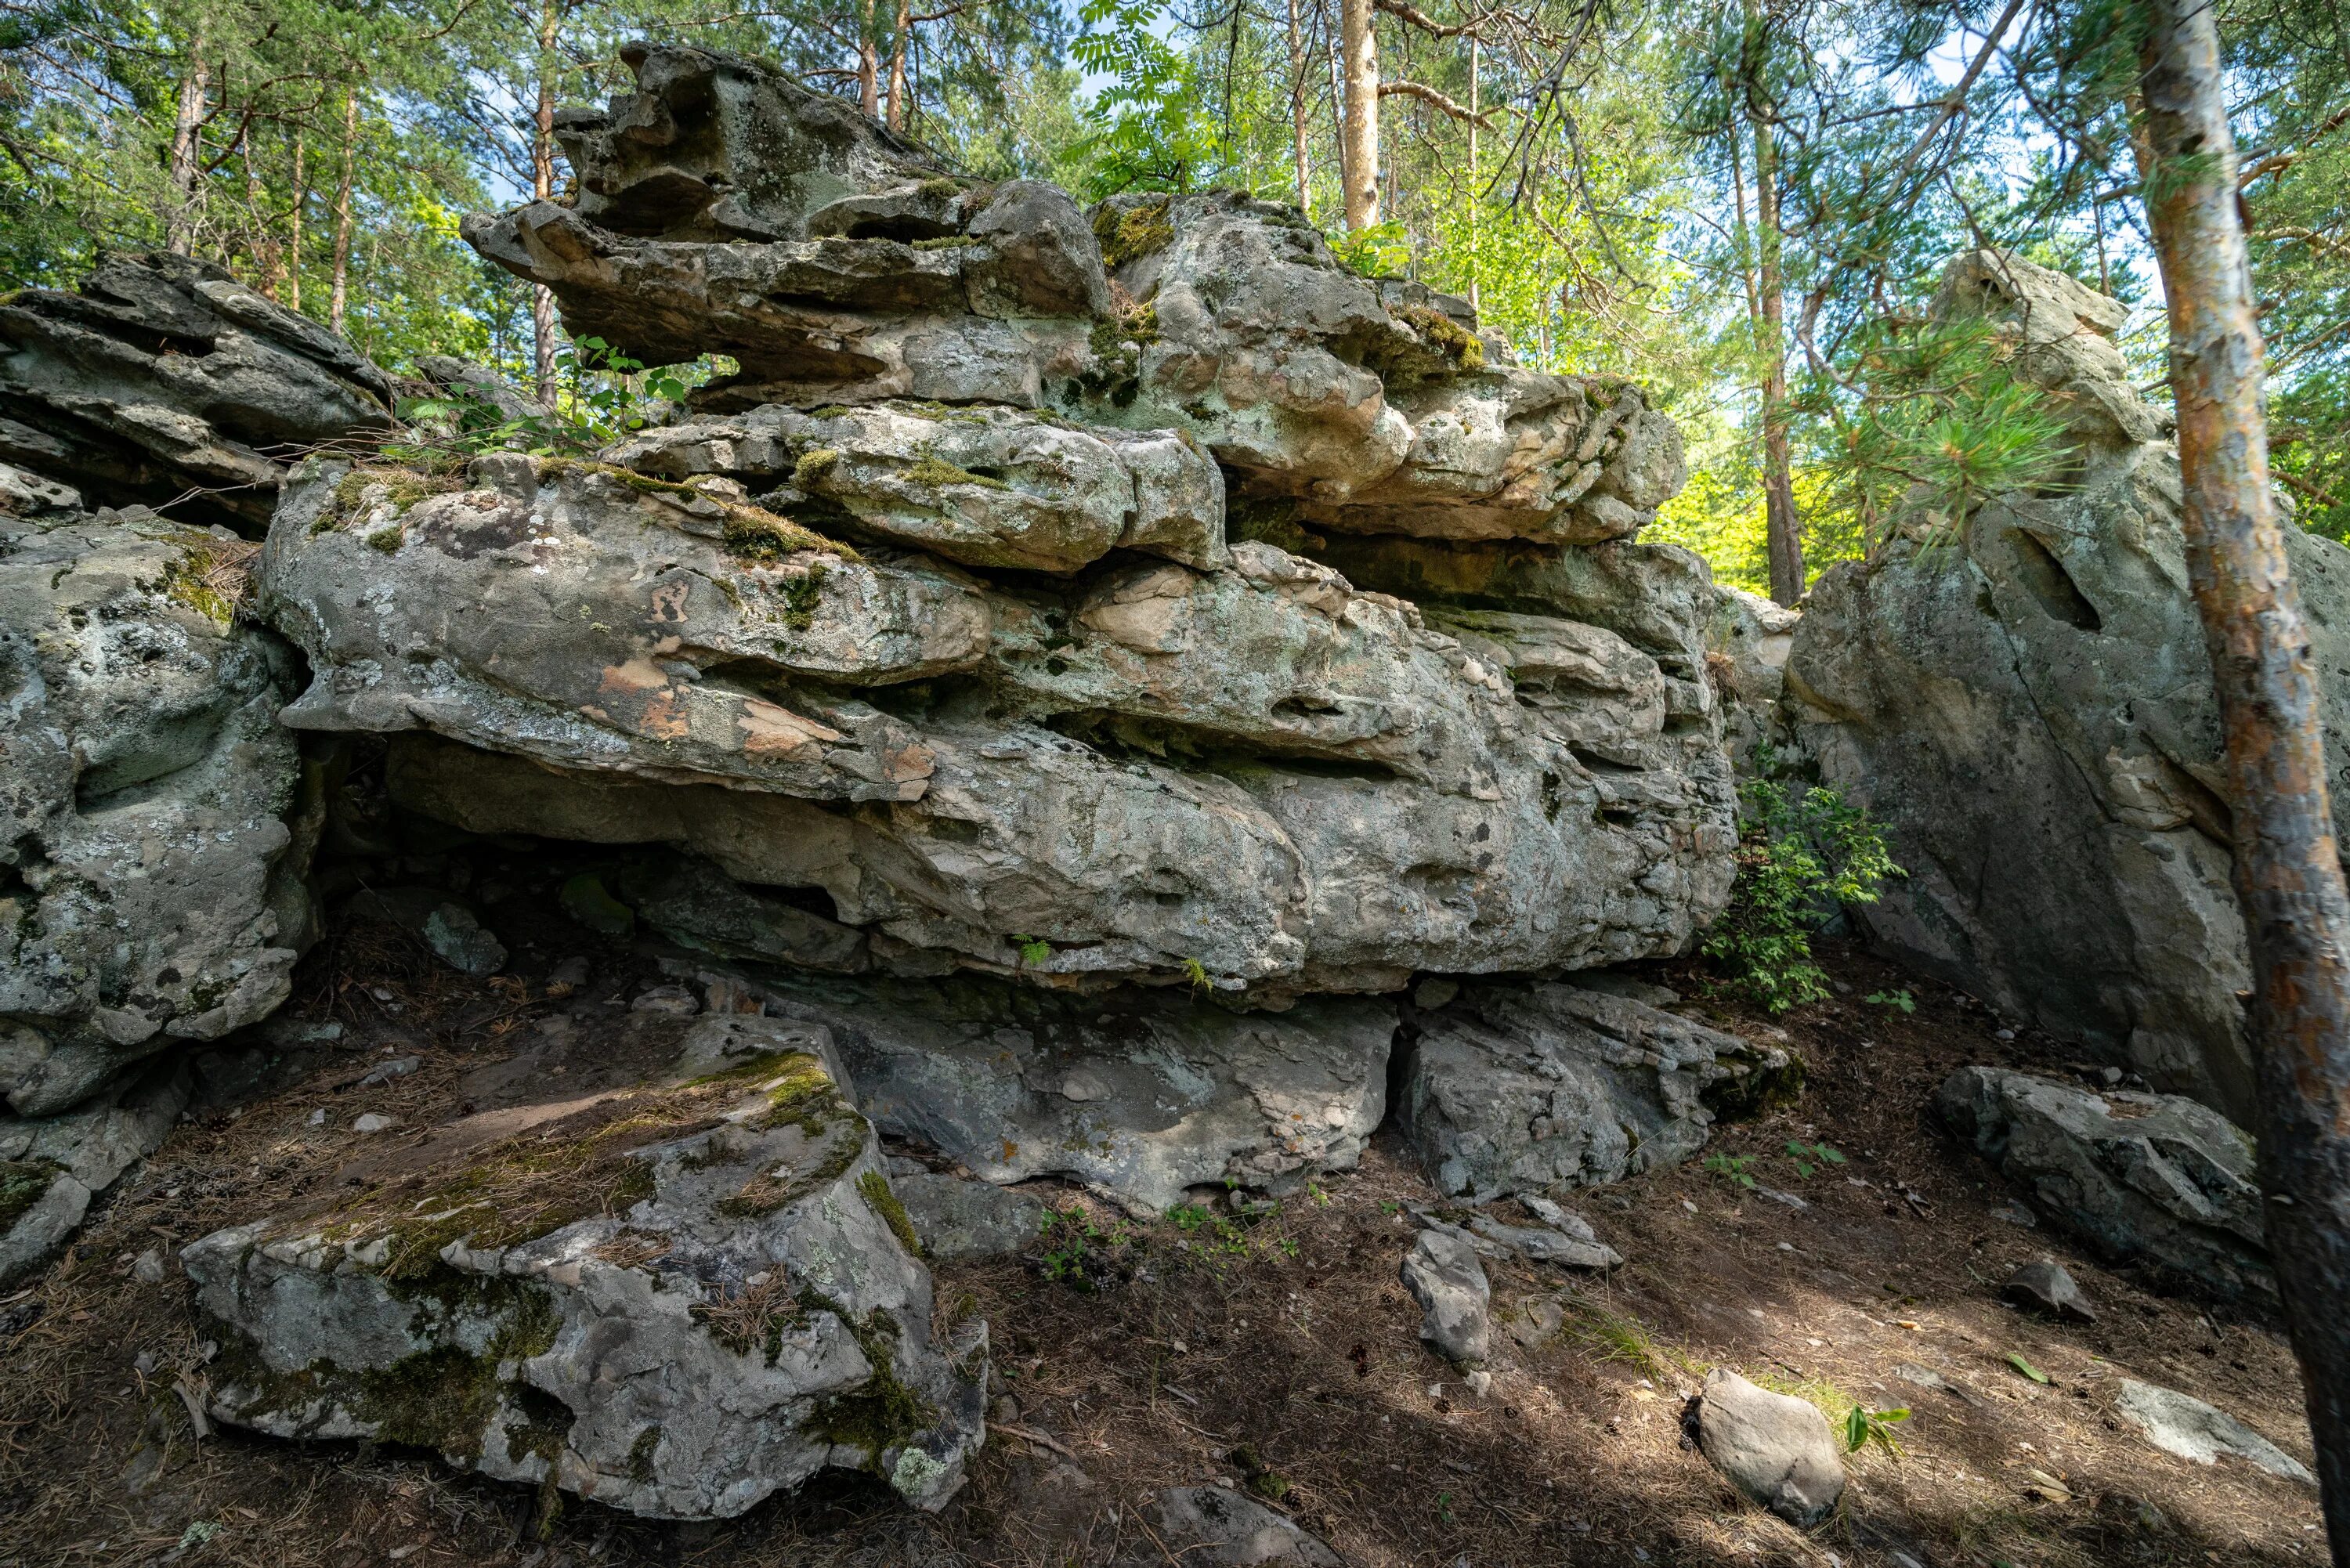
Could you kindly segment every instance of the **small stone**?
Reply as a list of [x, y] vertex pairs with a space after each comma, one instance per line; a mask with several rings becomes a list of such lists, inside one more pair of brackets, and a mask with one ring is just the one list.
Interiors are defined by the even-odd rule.
[[1535, 1297], [1521, 1303], [1518, 1311], [1510, 1318], [1507, 1327], [1512, 1338], [1523, 1348], [1534, 1348], [1555, 1335], [1564, 1325], [1565, 1314], [1558, 1303], [1548, 1298]]
[[2002, 1042], [2012, 1042], [2017, 1036], [2013, 1030], [2002, 1028], [1995, 1033], [1994, 1038]]
[[159, 1249], [151, 1247], [140, 1252], [134, 1261], [131, 1273], [140, 1282], [151, 1284], [161, 1283], [165, 1277], [165, 1265]]
[[1896, 1376], [1920, 1388], [1934, 1392], [1951, 1393], [1956, 1391], [1947, 1379], [1930, 1369], [1913, 1364], [1905, 1363], [1897, 1366], [1893, 1370]]
[[1437, 1011], [1448, 1005], [1458, 997], [1461, 987], [1457, 981], [1440, 977], [1431, 977], [1421, 981], [1412, 993], [1414, 1005], [1425, 1011]]
[[680, 985], [664, 985], [650, 988], [638, 995], [629, 1005], [633, 1012], [676, 1016], [691, 1016], [700, 1012], [700, 1002], [687, 988]]
[[987, 1419], [999, 1425], [1018, 1422], [1023, 1408], [1017, 1397], [1007, 1393], [997, 1395], [990, 1403]]
[[2025, 1309], [2085, 1324], [2096, 1322], [2096, 1316], [2067, 1270], [2052, 1261], [2045, 1260], [2025, 1264], [2014, 1272], [2002, 1290], [2005, 1299]]
[[443, 902], [431, 910], [422, 920], [421, 933], [428, 947], [446, 963], [472, 978], [486, 978], [503, 971], [508, 961], [507, 950], [469, 909], [453, 902]]
[[1218, 1478], [1218, 1486], [1169, 1489], [1156, 1505], [1156, 1532], [1164, 1552], [1189, 1568], [1343, 1568], [1343, 1560], [1324, 1542], [1284, 1516], [1236, 1491], [1230, 1478]]
[[560, 961], [548, 972], [547, 982], [550, 989], [559, 986], [574, 991], [586, 984], [590, 976], [591, 969], [589, 961], [585, 955], [572, 955]]
[[2201, 1464], [2212, 1465], [2222, 1456], [2239, 1457], [2274, 1475], [2315, 1486], [2315, 1478], [2298, 1460], [2230, 1415], [2205, 1402], [2177, 1391], [2123, 1378], [2115, 1411], [2133, 1426], [2157, 1449]]
[[1471, 1393], [1476, 1397], [1482, 1398], [1490, 1393], [1492, 1382], [1492, 1375], [1489, 1370], [1479, 1368], [1466, 1374], [1464, 1381]]
[[396, 1118], [373, 1112], [360, 1114], [351, 1124], [351, 1130], [362, 1134], [373, 1134], [388, 1130], [398, 1125]]
[[1708, 1459], [1752, 1499], [1798, 1528], [1809, 1528], [1832, 1513], [1846, 1484], [1843, 1466], [1825, 1418], [1814, 1406], [1801, 1399], [1763, 1389], [1727, 1368], [1718, 1367], [1709, 1374], [1700, 1397], [1697, 1416], [1699, 1445]]
[[415, 1072], [421, 1064], [421, 1057], [410, 1055], [381, 1064], [366, 1075], [359, 1083], [361, 1087], [376, 1086]]
[[2116, 1066], [2106, 1066], [2102, 1070], [2101, 1076], [2106, 1085], [2109, 1086], [2119, 1086], [2125, 1076], [2124, 1070]]
[[307, 1124], [313, 1127], [325, 1126], [327, 1119], [327, 1113], [324, 1107], [314, 1108], [307, 1119]]
[[1991, 1219], [2022, 1229], [2034, 1229], [2038, 1223], [2037, 1217], [2031, 1209], [2021, 1201], [2012, 1201], [1991, 1210]]
[[1424, 1310], [1419, 1336], [1457, 1365], [1469, 1366], [1485, 1361], [1490, 1348], [1490, 1283], [1471, 1243], [1458, 1235], [1434, 1230], [1422, 1230], [1400, 1268], [1400, 1279]]

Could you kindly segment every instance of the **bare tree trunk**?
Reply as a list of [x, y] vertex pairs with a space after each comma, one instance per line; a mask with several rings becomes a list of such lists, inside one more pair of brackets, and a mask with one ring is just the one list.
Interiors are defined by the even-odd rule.
[[283, 291], [281, 248], [267, 212], [267, 197], [255, 163], [253, 131], [247, 130], [243, 150], [246, 203], [252, 237], [251, 249], [258, 274], [255, 288], [267, 300], [280, 302]]
[[1771, 593], [1775, 602], [1787, 607], [1799, 603], [1804, 590], [1805, 572], [1800, 522], [1794, 499], [1787, 390], [1780, 200], [1773, 132], [1766, 114], [1750, 102], [1748, 106], [1755, 153], [1756, 215], [1759, 241], [1758, 288], [1761, 315], [1757, 337], [1763, 359], [1761, 389], [1763, 443], [1766, 538]]
[[[560, 0], [543, 0], [540, 16], [536, 109], [531, 149], [533, 192], [536, 200], [547, 201], [553, 198], [555, 144], [552, 133], [559, 67], [556, 55], [562, 15]], [[558, 403], [556, 311], [554, 295], [545, 284], [533, 285], [534, 389], [541, 406], [552, 412]]]
[[204, 57], [205, 40], [200, 31], [191, 40], [187, 68], [180, 83], [169, 168], [172, 207], [167, 217], [167, 250], [183, 255], [192, 254], [201, 165], [200, 135], [209, 97], [209, 71]]
[[291, 177], [291, 205], [286, 254], [286, 295], [284, 302], [288, 309], [298, 313], [301, 306], [301, 271], [303, 259], [304, 224], [307, 192], [305, 179], [306, 140], [298, 130], [293, 142]]
[[2350, 1563], [2350, 1338], [2341, 1321], [2350, 1293], [2350, 909], [2332, 819], [2308, 632], [2270, 489], [2262, 345], [2236, 193], [2238, 173], [2214, 16], [2203, 0], [2148, 0], [2141, 85], [2154, 168], [2147, 203], [2171, 323], [2170, 372], [2178, 411], [2188, 565], [2220, 701], [2234, 831], [2234, 880], [2249, 932], [2254, 986], [2252, 1025], [2260, 1115], [2259, 1154], [2268, 1236], [2303, 1376], [2334, 1560]]
[[1468, 299], [1472, 310], [1480, 308], [1479, 264], [1479, 215], [1482, 199], [1479, 187], [1479, 133], [1481, 57], [1481, 40], [1472, 34], [1470, 53], [1470, 119], [1468, 123], [1470, 192], [1470, 278]]
[[1310, 218], [1311, 211], [1308, 119], [1305, 85], [1305, 62], [1304, 40], [1299, 19], [1299, 0], [1286, 0], [1286, 37], [1290, 69], [1291, 111], [1295, 175], [1298, 206], [1301, 213]]
[[358, 85], [353, 83], [346, 92], [340, 169], [335, 206], [328, 313], [329, 328], [339, 336], [345, 333], [352, 233], [358, 109]]
[[874, 33], [875, 0], [862, 0], [862, 25], [859, 36], [858, 75], [860, 108], [868, 119], [880, 119], [879, 56]]
[[1378, 92], [1379, 78], [1372, 0], [1340, 0], [1341, 51], [1344, 83], [1344, 113], [1341, 163], [1347, 226], [1359, 232], [1381, 222], [1378, 174], [1379, 143]]
[[890, 131], [904, 131], [907, 88], [907, 54], [911, 23], [910, 0], [899, 0], [895, 18], [888, 78], [887, 124]]

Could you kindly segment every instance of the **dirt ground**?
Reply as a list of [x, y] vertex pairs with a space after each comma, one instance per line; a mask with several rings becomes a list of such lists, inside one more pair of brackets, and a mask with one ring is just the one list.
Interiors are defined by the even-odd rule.
[[[346, 1026], [331, 1044], [209, 1061], [204, 1103], [92, 1222], [67, 1262], [0, 1303], [0, 1564], [401, 1564], [1019, 1565], [1178, 1563], [1140, 1524], [1156, 1489], [1221, 1480], [1273, 1500], [1363, 1568], [1616, 1564], [1790, 1564], [1918, 1568], [2160, 1563], [2309, 1564], [2325, 1560], [2314, 1492], [2230, 1461], [2202, 1468], [2151, 1449], [2109, 1412], [2123, 1374], [2210, 1399], [2308, 1460], [2295, 1365], [2274, 1321], [2168, 1294], [2055, 1234], [1994, 1218], [2015, 1195], [1926, 1118], [1929, 1091], [1955, 1065], [1992, 1060], [2066, 1071], [2063, 1046], [1992, 1038], [1999, 1022], [1969, 999], [1831, 946], [1839, 999], [1780, 1019], [1811, 1071], [1794, 1109], [1720, 1131], [1711, 1149], [1807, 1204], [1800, 1210], [1697, 1164], [1582, 1195], [1581, 1210], [1629, 1262], [1609, 1278], [1495, 1264], [1496, 1323], [1546, 1297], [1563, 1325], [1529, 1345], [1497, 1329], [1492, 1386], [1481, 1398], [1416, 1338], [1418, 1317], [1396, 1276], [1413, 1231], [1404, 1206], [1435, 1199], [1404, 1147], [1383, 1132], [1361, 1166], [1256, 1214], [1201, 1213], [1136, 1228], [1068, 1190], [1052, 1237], [1063, 1279], [1031, 1260], [939, 1267], [940, 1302], [974, 1295], [993, 1327], [1001, 1422], [962, 1492], [937, 1517], [912, 1515], [867, 1479], [842, 1475], [725, 1524], [658, 1525], [575, 1502], [536, 1541], [533, 1493], [466, 1476], [427, 1456], [352, 1444], [300, 1447], [196, 1425], [181, 1389], [203, 1377], [200, 1332], [174, 1250], [209, 1231], [330, 1189], [368, 1142], [349, 1126], [363, 1111], [398, 1118], [397, 1140], [458, 1116], [483, 1085], [522, 1074], [594, 1074], [642, 1024], [625, 1000], [660, 977], [653, 955], [611, 943], [593, 950], [592, 981], [566, 995], [546, 975], [593, 940], [558, 921], [515, 930], [516, 978], [466, 981], [384, 927], [340, 929], [308, 961], [290, 1016]], [[1841, 1514], [1808, 1537], [1745, 1504], [1682, 1438], [1683, 1400], [1713, 1364], [1814, 1399], [1838, 1422], [1853, 1404], [1914, 1411], [1892, 1430], [1901, 1449], [1857, 1453]], [[2043, 1255], [2069, 1267], [2102, 1315], [2085, 1328], [2025, 1318], [1998, 1299], [2009, 1271]], [[1800, 1175], [1788, 1143], [1827, 1144], [1846, 1158]], [[1699, 1000], [1698, 971], [1664, 965], [1657, 975]], [[369, 1085], [370, 1069], [412, 1054], [417, 1071]], [[1731, 1004], [1707, 1002], [1731, 1027], [1768, 1025]], [[1866, 999], [1906, 989], [1914, 1013]], [[1904, 1379], [1901, 1366], [1936, 1374], [1945, 1390]]]

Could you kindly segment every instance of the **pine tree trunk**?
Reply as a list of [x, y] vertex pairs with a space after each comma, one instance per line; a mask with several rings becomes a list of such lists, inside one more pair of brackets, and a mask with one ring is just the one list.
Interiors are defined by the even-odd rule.
[[257, 292], [272, 302], [280, 302], [283, 290], [280, 247], [267, 213], [267, 197], [255, 163], [253, 133], [248, 130], [243, 150], [247, 212], [252, 237], [251, 249], [258, 275], [255, 286]]
[[2261, 338], [2237, 198], [2237, 159], [2226, 115], [2225, 82], [2212, 11], [2198, 0], [2148, 0], [2141, 87], [2154, 168], [2147, 204], [2170, 317], [2170, 374], [2177, 403], [2189, 573], [2218, 683], [2233, 815], [2234, 881], [2250, 934], [2254, 994], [2251, 1020], [2260, 1110], [2259, 1151], [2267, 1232], [2303, 1376], [2334, 1556], [2350, 1563], [2350, 1339], [2340, 1321], [2350, 1294], [2350, 910], [2329, 804], [2317, 686], [2299, 593], [2291, 577], [2270, 486]]
[[1295, 187], [1300, 213], [1310, 218], [1311, 211], [1308, 119], [1305, 88], [1305, 55], [1299, 18], [1299, 0], [1286, 0], [1286, 37], [1290, 69], [1291, 113]]
[[355, 84], [347, 88], [339, 177], [335, 207], [328, 312], [328, 327], [338, 335], [345, 335], [353, 221], [353, 193], [355, 178], [358, 89]]
[[862, 25], [859, 36], [858, 75], [860, 108], [868, 119], [880, 118], [879, 55], [874, 36], [875, 0], [862, 0]]
[[1766, 538], [1772, 598], [1783, 606], [1795, 606], [1804, 595], [1805, 572], [1800, 524], [1793, 492], [1784, 332], [1781, 215], [1774, 136], [1768, 119], [1750, 106], [1756, 169], [1756, 215], [1759, 236], [1758, 293], [1761, 310], [1758, 336], [1762, 358], [1762, 396]]
[[1344, 115], [1341, 164], [1347, 226], [1358, 233], [1381, 222], [1379, 184], [1378, 70], [1372, 0], [1339, 0], [1341, 21], [1341, 58], [1344, 86]]
[[291, 203], [286, 254], [286, 296], [284, 302], [288, 309], [299, 313], [301, 306], [301, 272], [303, 260], [304, 223], [307, 192], [305, 178], [306, 139], [297, 131], [293, 143], [291, 175]]
[[[559, 66], [555, 55], [561, 23], [561, 0], [543, 0], [540, 16], [536, 95], [531, 153], [534, 197], [546, 202], [553, 198], [555, 144], [552, 132]], [[541, 406], [552, 412], [558, 403], [556, 316], [554, 294], [544, 283], [533, 285], [534, 389]]]
[[904, 131], [907, 91], [907, 55], [910, 25], [910, 7], [909, 0], [899, 0], [895, 18], [888, 77], [887, 125], [894, 132]]
[[209, 96], [209, 71], [204, 57], [205, 41], [201, 31], [191, 39], [188, 63], [179, 88], [169, 167], [172, 205], [167, 218], [167, 250], [183, 255], [193, 254], [201, 159], [200, 135]]

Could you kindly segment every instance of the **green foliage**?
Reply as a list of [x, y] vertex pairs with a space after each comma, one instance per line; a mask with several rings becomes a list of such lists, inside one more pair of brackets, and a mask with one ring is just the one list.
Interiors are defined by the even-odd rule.
[[[1703, 950], [1730, 978], [1732, 984], [1774, 1013], [1827, 996], [1825, 974], [1813, 961], [1809, 937], [1825, 906], [1875, 903], [1886, 877], [1907, 875], [1892, 859], [1879, 828], [1862, 810], [1848, 804], [1838, 791], [1759, 776], [1740, 786], [1743, 822], [1731, 905], [1704, 939]], [[1757, 767], [1766, 776], [1773, 761], [1763, 747]]]
[[2034, 1383], [2044, 1386], [2052, 1385], [2054, 1379], [2039, 1369], [2020, 1354], [2011, 1352], [2005, 1356], [2006, 1362], [2020, 1374]]
[[1865, 999], [1869, 1004], [1883, 1006], [1904, 1014], [1913, 1014], [1916, 1011], [1916, 1002], [1911, 992], [1907, 988], [1873, 992]]
[[1807, 1179], [1825, 1166], [1846, 1164], [1846, 1156], [1825, 1142], [1808, 1144], [1790, 1139], [1785, 1145], [1785, 1152], [1793, 1163], [1798, 1179]]
[[1228, 162], [1225, 130], [1207, 110], [1208, 98], [1194, 58], [1175, 47], [1153, 27], [1161, 9], [1150, 0], [1087, 0], [1079, 13], [1087, 29], [1074, 40], [1070, 52], [1080, 69], [1104, 82], [1082, 114], [1085, 132], [1076, 148], [1087, 192], [1097, 199], [1133, 189], [1188, 192], [1211, 183]]
[[1121, 1220], [1105, 1229], [1081, 1204], [1046, 1210], [1039, 1228], [1044, 1248], [1034, 1262], [1041, 1277], [1088, 1293], [1107, 1289], [1131, 1274], [1140, 1238], [1133, 1226]]
[[1731, 1185], [1752, 1190], [1759, 1184], [1750, 1172], [1754, 1157], [1748, 1155], [1734, 1156], [1721, 1153], [1707, 1156], [1702, 1168], [1711, 1175]]
[[1019, 950], [1021, 961], [1027, 965], [1039, 965], [1050, 961], [1055, 950], [1049, 940], [1035, 936], [1016, 934], [1008, 939]]
[[1877, 1443], [1896, 1458], [1901, 1457], [1902, 1449], [1890, 1430], [1894, 1425], [1910, 1419], [1911, 1412], [1906, 1407], [1877, 1410], [1856, 1404], [1846, 1417], [1845, 1437], [1848, 1452], [1858, 1452], [1871, 1441]]

